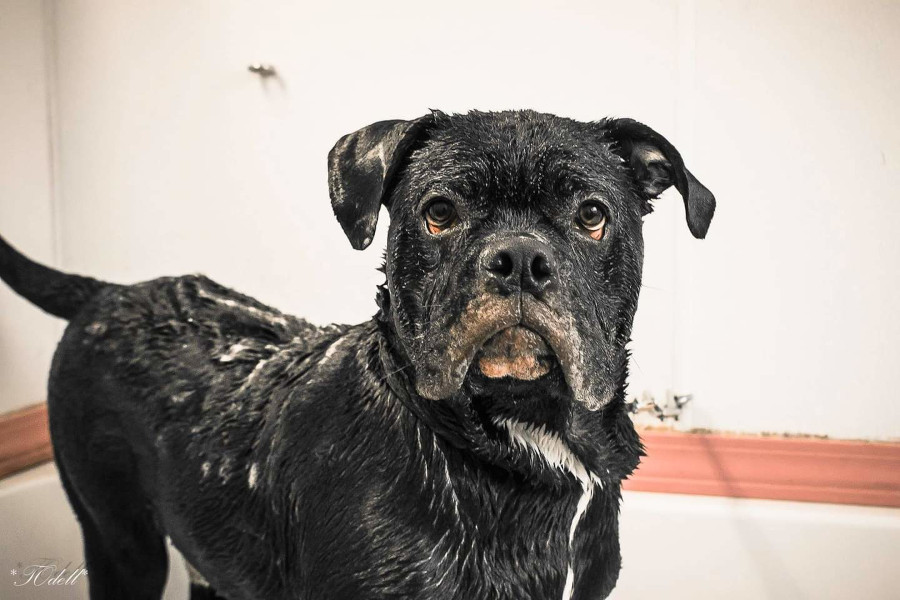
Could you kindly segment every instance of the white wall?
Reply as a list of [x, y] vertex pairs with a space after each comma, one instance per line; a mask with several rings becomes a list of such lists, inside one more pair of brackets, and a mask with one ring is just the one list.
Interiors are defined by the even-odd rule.
[[[48, 57], [45, 52], [45, 22], [43, 3], [31, 0], [0, 0], [0, 234], [34, 258], [50, 264], [56, 263], [53, 188], [50, 135], [48, 80]], [[38, 311], [0, 284], [0, 413], [44, 401], [47, 374], [55, 343], [61, 330], [61, 322]]]
[[[613, 115], [638, 117], [663, 132], [681, 149], [691, 170], [717, 194], [720, 207], [706, 242], [690, 239], [676, 193], [668, 192], [646, 224], [647, 267], [636, 333], [633, 390], [694, 392], [686, 425], [738, 431], [782, 431], [864, 438], [900, 438], [900, 370], [900, 316], [890, 302], [900, 293], [898, 170], [900, 75], [897, 68], [900, 3], [810, 3], [673, 1], [621, 2], [458, 2], [451, 8], [418, 2], [366, 3], [197, 2], [113, 3], [61, 0], [55, 4], [61, 263], [66, 268], [122, 282], [199, 270], [265, 301], [319, 322], [364, 320], [371, 314], [384, 228], [368, 253], [352, 252], [332, 216], [326, 191], [325, 154], [338, 136], [377, 119], [418, 116], [430, 107], [454, 110], [529, 107], [583, 119]], [[4, 360], [0, 375], [36, 398], [46, 366], [15, 367]], [[245, 65], [271, 61], [282, 80], [260, 83]], [[41, 238], [4, 219], [3, 232], [23, 245]], [[0, 357], [19, 352], [20, 338], [0, 336]], [[20, 212], [23, 206], [3, 195], [0, 210]], [[7, 329], [20, 319], [3, 314], [0, 323]]]
[[701, 174], [721, 200], [708, 243], [687, 246], [679, 255], [690, 305], [681, 338], [690, 361], [688, 379], [697, 396], [693, 424], [723, 430], [808, 432], [851, 438], [900, 438], [900, 251], [900, 35], [900, 2], [807, 1], [786, 3], [755, 2], [697, 4], [692, 158], [705, 166]]

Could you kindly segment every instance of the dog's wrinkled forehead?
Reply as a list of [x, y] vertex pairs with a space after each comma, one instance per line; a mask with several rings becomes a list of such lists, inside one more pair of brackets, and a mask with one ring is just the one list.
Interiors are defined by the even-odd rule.
[[630, 184], [624, 159], [611, 150], [611, 145], [594, 129], [585, 124], [566, 119], [533, 113], [525, 115], [476, 113], [437, 121], [427, 136], [411, 154], [406, 172], [413, 197], [400, 198], [416, 201], [415, 194], [430, 188], [451, 192], [459, 197], [500, 207], [536, 208], [539, 203], [587, 189], [599, 191], [614, 200], [620, 199]]

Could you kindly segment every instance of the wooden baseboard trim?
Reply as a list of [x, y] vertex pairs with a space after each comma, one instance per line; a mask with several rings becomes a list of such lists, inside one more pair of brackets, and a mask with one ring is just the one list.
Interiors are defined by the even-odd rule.
[[52, 459], [52, 450], [49, 433], [46, 404], [39, 404], [5, 414], [0, 415], [0, 478]]
[[[648, 452], [637, 471], [624, 485], [626, 490], [671, 493], [893, 507], [900, 507], [900, 443], [874, 443], [820, 439], [701, 434], [645, 430], [640, 433]], [[0, 416], [0, 478], [52, 459], [46, 404], [40, 404]]]
[[648, 453], [636, 473], [624, 486], [626, 490], [734, 497], [893, 507], [900, 507], [900, 444], [818, 439], [665, 432], [644, 430], [641, 435]]

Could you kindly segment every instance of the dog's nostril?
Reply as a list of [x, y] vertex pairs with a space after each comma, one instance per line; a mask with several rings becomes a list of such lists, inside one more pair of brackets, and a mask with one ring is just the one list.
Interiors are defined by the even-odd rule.
[[543, 282], [551, 278], [553, 274], [552, 268], [549, 262], [545, 256], [539, 253], [531, 262], [531, 275], [536, 282]]
[[502, 251], [496, 253], [491, 259], [486, 266], [486, 269], [502, 277], [508, 277], [512, 274], [514, 267], [514, 262], [512, 257], [507, 251]]

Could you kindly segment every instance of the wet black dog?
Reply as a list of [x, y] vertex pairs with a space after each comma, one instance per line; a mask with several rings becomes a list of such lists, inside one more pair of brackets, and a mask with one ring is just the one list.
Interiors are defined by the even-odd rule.
[[651, 211], [650, 201], [672, 184], [683, 195], [690, 232], [703, 238], [714, 212], [714, 197], [688, 172], [674, 146], [648, 127], [628, 119], [583, 123], [531, 111], [448, 116], [437, 112], [416, 120], [379, 122], [341, 139], [329, 155], [329, 180], [334, 211], [355, 249], [369, 246], [382, 203], [392, 215], [377, 317], [361, 325], [316, 327], [195, 275], [124, 286], [61, 273], [30, 262], [0, 240], [0, 275], [19, 293], [52, 314], [71, 320], [55, 356], [48, 390], [51, 427], [59, 473], [82, 526], [92, 599], [160, 598], [167, 571], [165, 536], [185, 555], [194, 576], [193, 598], [266, 599], [594, 599], [608, 595], [620, 569], [617, 517], [621, 481], [637, 466], [642, 447], [623, 405], [629, 338], [640, 287], [643, 248], [641, 219]]

